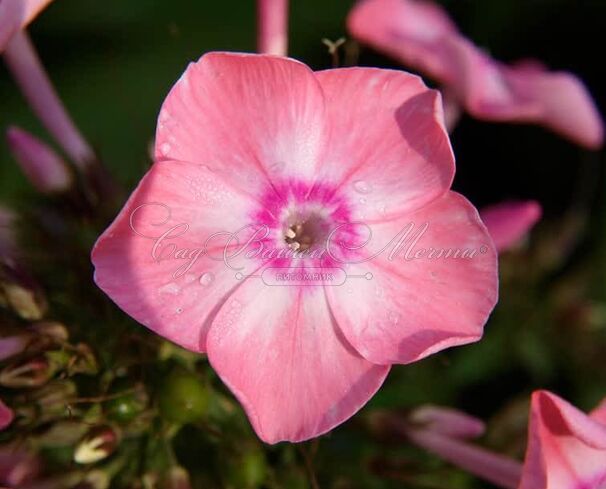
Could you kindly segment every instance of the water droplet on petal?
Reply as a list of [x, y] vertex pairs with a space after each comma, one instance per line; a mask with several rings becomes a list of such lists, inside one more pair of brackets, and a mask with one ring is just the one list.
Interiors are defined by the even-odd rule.
[[284, 170], [286, 165], [285, 164], [284, 162], [276, 162], [269, 166], [269, 170], [273, 173], [280, 173]]
[[177, 308], [175, 312], [177, 313], [175, 314], [181, 314], [183, 312], [183, 308], [179, 307], [180, 308]]
[[214, 281], [215, 278], [213, 273], [211, 272], [206, 272], [201, 275], [199, 282], [202, 286], [207, 286], [211, 285]]
[[181, 289], [177, 283], [172, 282], [162, 286], [159, 290], [159, 292], [164, 294], [177, 295], [181, 292]]
[[369, 183], [363, 180], [358, 180], [353, 183], [354, 190], [359, 193], [364, 194], [368, 194], [372, 192], [372, 185]]
[[171, 147], [169, 143], [162, 143], [160, 147], [160, 153], [164, 156], [168, 156], [171, 150]]
[[399, 322], [400, 316], [399, 312], [391, 311], [388, 316], [390, 322], [395, 325]]
[[360, 198], [359, 200], [360, 204], [366, 204], [366, 202], [367, 202], [365, 198]]

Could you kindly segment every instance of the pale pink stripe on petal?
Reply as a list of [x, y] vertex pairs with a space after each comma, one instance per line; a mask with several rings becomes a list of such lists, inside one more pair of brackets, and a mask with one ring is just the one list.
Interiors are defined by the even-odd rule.
[[[205, 351], [207, 331], [214, 309], [239, 283], [235, 277], [237, 271], [226, 267], [221, 258], [225, 240], [209, 241], [209, 250], [216, 249], [215, 260], [204, 253], [206, 241], [215, 233], [236, 231], [249, 223], [249, 213], [255, 203], [230, 184], [232, 172], [228, 169], [212, 170], [205, 166], [187, 162], [163, 161], [154, 165], [141, 182], [115, 220], [97, 241], [92, 251], [92, 260], [95, 267], [95, 281], [124, 311], [155, 332], [184, 347], [196, 351]], [[247, 259], [241, 266], [254, 267], [256, 262]], [[253, 273], [255, 269], [243, 268], [240, 273]]]
[[484, 325], [497, 300], [497, 255], [490, 238], [475, 209], [465, 198], [453, 192], [448, 193], [417, 211], [383, 223], [371, 224], [368, 229], [363, 226], [356, 226], [363, 242], [368, 236], [369, 241], [364, 250], [366, 259], [360, 263], [347, 265], [349, 275], [367, 277], [371, 279], [358, 279], [350, 286], [326, 288], [332, 311], [346, 338], [366, 359], [377, 364], [410, 363], [449, 347], [476, 342], [482, 337]]
[[486, 207], [480, 211], [481, 217], [499, 252], [507, 251], [516, 245], [523, 239], [539, 220], [542, 214], [541, 206], [535, 201], [508, 201]]
[[291, 59], [265, 55], [229, 53], [209, 53], [190, 65], [168, 95], [160, 112], [155, 144], [155, 156], [158, 161], [170, 159], [204, 164], [211, 167], [228, 167], [232, 169], [231, 181], [244, 190], [253, 190], [261, 183], [289, 178], [314, 178], [322, 162], [319, 157], [325, 143], [325, 105], [321, 87], [314, 74], [306, 65]]
[[322, 289], [318, 287], [269, 287], [258, 283], [259, 278], [250, 278], [222, 307], [209, 332], [208, 351], [210, 363], [243, 405], [259, 437], [270, 444], [285, 440], [295, 442], [305, 440], [325, 433], [355, 414], [378, 390], [389, 370], [389, 366], [374, 365], [361, 357], [344, 339], [329, 312]]
[[329, 142], [323, 155], [324, 166], [320, 168], [319, 177], [323, 181], [333, 182], [356, 203], [361, 203], [356, 219], [367, 221], [385, 220], [419, 208], [447, 191], [451, 184], [455, 170], [454, 157], [445, 127], [440, 94], [436, 91], [428, 89], [419, 77], [404, 72], [366, 68], [348, 68], [316, 72], [326, 98], [329, 126], [328, 134]]

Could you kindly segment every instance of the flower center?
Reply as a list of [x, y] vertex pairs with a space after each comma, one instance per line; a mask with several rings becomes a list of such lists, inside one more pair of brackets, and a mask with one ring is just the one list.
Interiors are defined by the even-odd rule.
[[296, 251], [304, 251], [309, 249], [316, 245], [322, 245], [328, 234], [328, 224], [324, 217], [317, 214], [312, 214], [304, 218], [298, 217], [287, 219], [283, 235], [284, 242], [292, 249]]

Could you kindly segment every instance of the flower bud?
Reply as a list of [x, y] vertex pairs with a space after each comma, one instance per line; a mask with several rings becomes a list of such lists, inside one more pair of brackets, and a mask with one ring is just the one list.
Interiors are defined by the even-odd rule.
[[186, 371], [177, 370], [171, 373], [164, 381], [161, 388], [159, 396], [159, 406], [161, 414], [170, 421], [178, 423], [187, 423], [199, 419], [206, 414], [208, 402], [208, 392], [206, 387], [197, 376]]
[[26, 347], [28, 343], [28, 337], [25, 335], [15, 335], [11, 336], [5, 337], [0, 338], [0, 361], [8, 359], [22, 352]]
[[28, 133], [16, 127], [11, 127], [7, 130], [6, 137], [10, 149], [25, 175], [34, 187], [42, 193], [56, 193], [65, 191], [71, 186], [73, 179], [68, 167], [59, 155], [47, 145]]
[[106, 425], [101, 425], [91, 429], [81, 440], [76, 447], [74, 454], [74, 462], [81, 464], [92, 464], [104, 459], [113, 453], [117, 447], [119, 441], [117, 432], [111, 427]]
[[[121, 384], [113, 386], [112, 391], [117, 396], [108, 401], [105, 407], [107, 414], [111, 419], [121, 423], [126, 423], [131, 421], [144, 411], [148, 403], [148, 396], [142, 384], [140, 384], [131, 389], [126, 386], [121, 390]], [[120, 390], [125, 392], [120, 396]]]
[[79, 343], [76, 347], [77, 350], [75, 356], [70, 361], [68, 370], [70, 375], [79, 374], [95, 375], [98, 371], [98, 366], [97, 361], [91, 348], [87, 345], [83, 343]]
[[225, 473], [227, 487], [237, 489], [250, 489], [260, 487], [263, 483], [267, 474], [267, 463], [263, 451], [256, 447], [249, 447], [243, 452], [228, 460]]
[[69, 333], [65, 325], [59, 322], [53, 321], [43, 321], [32, 324], [28, 328], [28, 330], [39, 335], [47, 337], [59, 343], [68, 341], [69, 337]]
[[10, 308], [22, 318], [26, 320], [38, 320], [42, 318], [46, 311], [47, 305], [44, 295], [41, 289], [27, 273], [10, 260], [0, 258], [0, 294], [2, 304]]
[[9, 407], [5, 405], [0, 398], [0, 431], [1, 431], [8, 427], [12, 423], [14, 416], [13, 411]]
[[30, 359], [15, 361], [8, 365], [0, 371], [0, 385], [5, 387], [14, 388], [34, 388], [44, 385], [55, 374], [56, 370], [47, 359], [45, 356], [38, 356]]
[[184, 468], [176, 466], [169, 469], [166, 479], [164, 487], [167, 489], [190, 489], [192, 488], [188, 472]]

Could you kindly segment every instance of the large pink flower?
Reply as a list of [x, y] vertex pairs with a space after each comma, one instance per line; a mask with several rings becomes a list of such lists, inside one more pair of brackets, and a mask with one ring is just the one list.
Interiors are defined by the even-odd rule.
[[[476, 210], [463, 197], [449, 190], [454, 174], [454, 158], [444, 126], [439, 92], [427, 89], [420, 79], [405, 72], [358, 68], [314, 72], [295, 60], [265, 55], [212, 53], [191, 64], [169, 94], [160, 112], [156, 140], [156, 161], [118, 216], [98, 241], [92, 253], [97, 284], [127, 313], [159, 334], [191, 350], [207, 353], [210, 363], [243, 404], [258, 435], [268, 442], [303, 440], [324, 433], [353, 415], [379, 388], [393, 363], [410, 363], [447, 347], [477, 341], [497, 296], [496, 252]], [[240, 245], [224, 234], [239, 231]]]
[[564, 400], [553, 394], [546, 391], [538, 391], [533, 394], [529, 432], [529, 439], [522, 478], [519, 489], [603, 489], [606, 485], [606, 401], [588, 416]]
[[348, 27], [354, 37], [400, 60], [405, 64], [433, 78], [442, 84], [447, 93], [456, 100], [473, 116], [483, 120], [521, 122], [540, 124], [579, 144], [592, 149], [599, 148], [603, 142], [603, 123], [592, 99], [582, 82], [575, 76], [566, 72], [551, 72], [534, 60], [508, 66], [495, 60], [460, 34], [448, 15], [439, 5], [422, 0], [360, 0], [348, 17]]

